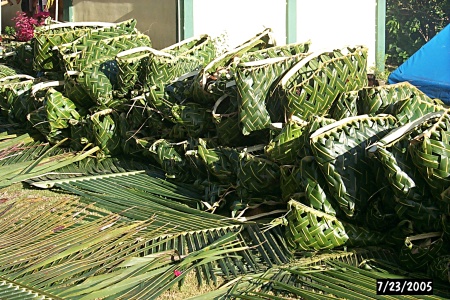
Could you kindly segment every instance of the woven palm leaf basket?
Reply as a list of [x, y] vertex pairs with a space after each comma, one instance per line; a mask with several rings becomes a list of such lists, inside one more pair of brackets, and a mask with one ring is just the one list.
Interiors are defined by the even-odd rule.
[[[30, 95], [35, 79], [33, 77], [26, 75], [19, 74], [17, 75], [7, 76], [0, 79], [0, 113], [12, 121], [24, 121], [23, 116], [33, 110], [37, 108], [34, 104], [27, 100]], [[25, 109], [26, 113], [20, 113], [18, 106], [20, 105]]]
[[130, 33], [135, 31], [136, 22], [134, 19], [119, 23], [85, 22], [77, 22], [54, 24], [36, 28], [34, 50], [35, 56], [33, 62], [33, 66], [36, 71], [61, 71], [60, 58], [57, 53], [53, 51], [54, 47], [70, 43], [85, 35], [91, 30], [101, 28], [115, 28], [112, 30], [121, 29]]
[[287, 219], [286, 238], [288, 246], [293, 250], [298, 251], [313, 251], [331, 249], [345, 245], [348, 239], [344, 226], [337, 218], [333, 216], [307, 206], [295, 200], [290, 200], [288, 203], [289, 212], [286, 218]]
[[[284, 122], [283, 118], [288, 118], [291, 116], [296, 116], [305, 120], [315, 116], [323, 116], [328, 113], [334, 101], [338, 98], [341, 93], [358, 90], [367, 85], [367, 48], [363, 47], [358, 47], [327, 51], [318, 51], [310, 55], [296, 64], [283, 76], [278, 85], [276, 95], [280, 104], [276, 105], [274, 109], [268, 109], [273, 122]], [[280, 111], [275, 110], [281, 106], [283, 110]]]
[[429, 185], [432, 193], [438, 199], [442, 199], [441, 195], [450, 185], [450, 109], [446, 109], [439, 113], [441, 117], [430, 119], [427, 129], [413, 139], [410, 144], [409, 148], [414, 164], [419, 170]]
[[341, 120], [324, 127], [316, 131], [311, 135], [310, 140], [312, 151], [328, 183], [329, 190], [338, 203], [343, 212], [350, 218], [354, 218], [359, 219], [364, 215], [368, 205], [368, 201], [378, 190], [376, 182], [372, 172], [372, 163], [371, 159], [366, 152], [366, 147], [370, 144], [380, 139], [392, 129], [396, 127], [396, 120], [393, 116], [387, 115], [382, 115], [375, 117], [364, 116], [351, 117]]
[[232, 49], [217, 57], [208, 64], [200, 71], [193, 84], [193, 95], [194, 101], [204, 104], [210, 105], [212, 107], [217, 100], [226, 93], [231, 93], [234, 97], [236, 93], [234, 78], [234, 73], [232, 69], [234, 61], [243, 55], [248, 52], [255, 51], [270, 47], [275, 45], [271, 29], [267, 29], [253, 37], [236, 48]]
[[271, 98], [272, 91], [278, 79], [297, 62], [306, 57], [310, 46], [310, 41], [303, 43], [297, 43], [271, 47], [257, 51], [248, 52], [239, 59], [234, 68], [236, 84], [238, 93], [238, 105], [240, 117], [241, 129], [244, 135], [248, 135], [252, 131], [268, 128], [271, 122], [268, 112], [266, 108], [266, 104]]

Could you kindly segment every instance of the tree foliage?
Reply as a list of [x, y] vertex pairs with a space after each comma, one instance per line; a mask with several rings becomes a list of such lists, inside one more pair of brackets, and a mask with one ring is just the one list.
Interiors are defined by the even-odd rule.
[[397, 66], [402, 63], [433, 37], [450, 22], [450, 0], [387, 0], [386, 30], [386, 44], [387, 64], [393, 66]]

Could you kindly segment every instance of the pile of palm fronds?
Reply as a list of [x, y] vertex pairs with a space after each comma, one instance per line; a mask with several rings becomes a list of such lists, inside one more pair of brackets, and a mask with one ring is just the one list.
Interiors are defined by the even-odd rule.
[[[79, 23], [45, 26], [37, 29], [36, 36], [27, 47], [18, 48], [16, 55], [5, 58], [6, 65], [0, 69], [0, 113], [12, 123], [18, 123], [39, 134], [51, 144], [81, 150], [90, 144], [99, 147], [98, 157], [125, 155], [139, 158], [162, 169], [167, 180], [190, 185], [202, 193], [202, 201], [195, 202], [196, 208], [213, 213], [219, 213], [243, 221], [250, 219], [246, 213], [262, 210], [261, 216], [279, 217], [280, 209], [287, 213], [272, 222], [284, 225], [286, 241], [293, 253], [346, 247], [389, 246], [396, 249], [401, 266], [409, 270], [426, 272], [434, 278], [449, 281], [450, 225], [450, 109], [436, 99], [431, 99], [408, 83], [383, 86], [367, 86], [367, 48], [360, 46], [309, 53], [309, 42], [277, 46], [269, 28], [235, 48], [217, 55], [213, 39], [204, 34], [161, 50], [152, 49], [150, 38], [136, 31], [134, 20], [116, 24], [89, 24]], [[25, 57], [33, 61], [33, 70], [20, 63]]]

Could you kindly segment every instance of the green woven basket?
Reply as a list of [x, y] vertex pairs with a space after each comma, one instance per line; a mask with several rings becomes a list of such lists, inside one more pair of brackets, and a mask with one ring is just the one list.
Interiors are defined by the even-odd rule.
[[285, 124], [282, 128], [280, 133], [271, 140], [269, 144], [265, 146], [265, 153], [269, 159], [280, 164], [293, 164], [299, 160], [300, 153], [300, 149], [305, 146], [301, 137], [305, 134], [305, 130], [308, 123], [300, 120], [291, 120]]
[[399, 257], [399, 261], [402, 266], [409, 270], [422, 271], [426, 271], [429, 263], [436, 259], [444, 249], [442, 248], [444, 244], [441, 233], [437, 232], [431, 232], [433, 233], [428, 233], [411, 236], [406, 238], [403, 246], [400, 251]]
[[287, 216], [286, 241], [290, 249], [294, 251], [313, 251], [331, 249], [344, 246], [348, 239], [348, 237], [343, 224], [335, 217], [309, 207], [294, 200], [288, 201], [289, 212]]
[[97, 112], [91, 115], [89, 121], [89, 125], [90, 129], [93, 134], [93, 138], [95, 143], [102, 151], [103, 155], [115, 155], [121, 153], [121, 134], [119, 124], [119, 116], [115, 110], [111, 109], [104, 109]]
[[331, 196], [328, 190], [326, 181], [313, 156], [302, 158], [298, 166], [294, 166], [284, 165], [280, 167], [281, 174], [280, 183], [283, 200], [295, 199], [310, 207], [332, 216], [336, 216], [336, 209], [338, 209], [338, 205]]
[[429, 264], [428, 271], [428, 275], [432, 278], [437, 278], [443, 281], [443, 282], [447, 282], [450, 283], [450, 255], [443, 255], [436, 258], [436, 256]]
[[216, 127], [217, 135], [223, 145], [230, 146], [235, 145], [245, 139], [240, 129], [239, 125], [238, 108], [236, 98], [232, 97], [231, 98], [229, 94], [225, 94], [217, 100], [214, 106], [212, 111], [212, 115], [213, 121]]
[[236, 149], [222, 147], [208, 148], [206, 144], [202, 140], [198, 146], [198, 154], [202, 161], [210, 177], [208, 178], [214, 178], [216, 181], [227, 184], [231, 184], [236, 182], [236, 176], [238, 163], [239, 159], [239, 155]]
[[170, 142], [164, 139], [159, 139], [144, 147], [149, 151], [146, 153], [156, 161], [165, 172], [166, 178], [179, 180], [180, 181], [190, 180], [192, 176], [188, 168], [188, 163], [184, 157], [180, 153], [182, 152], [177, 148], [178, 144]]
[[151, 41], [148, 36], [141, 34], [127, 34], [125, 35], [120, 35], [105, 39], [97, 37], [93, 40], [89, 41], [89, 43], [80, 50], [62, 55], [62, 62], [64, 63], [65, 71], [80, 71], [87, 66], [96, 62], [102, 62], [110, 60], [115, 60], [116, 55], [123, 51], [139, 47], [151, 47]]
[[149, 47], [139, 47], [128, 50], [121, 52], [116, 56], [116, 60], [118, 68], [117, 79], [117, 89], [121, 95], [127, 95], [134, 89], [142, 90], [145, 82], [145, 69], [149, 62], [149, 58], [153, 49]]
[[[327, 114], [334, 102], [338, 98], [341, 93], [358, 90], [367, 85], [367, 48], [363, 47], [358, 47], [324, 52], [320, 51], [310, 55], [293, 66], [283, 77], [277, 87], [277, 97], [285, 111], [272, 114], [278, 118], [293, 115], [305, 120], [315, 116], [323, 116]], [[276, 119], [271, 120], [277, 122], [284, 120]]]
[[33, 77], [26, 75], [18, 75], [8, 76], [0, 79], [0, 113], [11, 120], [13, 122], [19, 121], [24, 122], [27, 114], [38, 107], [31, 101], [29, 99], [34, 81]]
[[269, 127], [271, 123], [269, 113], [266, 107], [266, 103], [272, 100], [273, 89], [280, 77], [296, 63], [308, 55], [304, 53], [309, 49], [309, 43], [300, 43], [298, 44], [291, 44], [269, 48], [244, 54], [234, 68], [237, 90], [239, 95], [238, 100], [240, 119], [242, 131], [244, 135], [248, 135], [252, 131], [264, 129]]
[[366, 147], [379, 139], [396, 126], [396, 119], [388, 115], [374, 117], [364, 116], [350, 117], [321, 128], [311, 135], [310, 140], [313, 153], [327, 180], [330, 191], [346, 215], [351, 218], [358, 218], [363, 216], [368, 205], [368, 201], [378, 190], [375, 179], [371, 170], [372, 163], [366, 152]]
[[396, 109], [395, 108], [396, 103], [410, 100], [419, 90], [408, 82], [403, 82], [394, 84], [371, 87], [363, 87], [359, 92], [358, 110], [359, 114], [375, 115], [384, 113], [387, 114], [395, 114]]
[[395, 208], [396, 213], [400, 219], [407, 219], [412, 221], [414, 226], [415, 232], [422, 233], [422, 232], [442, 230], [442, 212], [437, 201], [431, 198], [426, 201], [418, 202], [411, 200], [406, 199], [398, 199]]
[[441, 199], [441, 195], [450, 185], [450, 109], [447, 109], [439, 113], [440, 117], [429, 120], [427, 125], [428, 127], [423, 133], [417, 136], [411, 141], [409, 149], [415, 166], [418, 168], [429, 185], [433, 194], [437, 199]]
[[75, 103], [81, 107], [88, 108], [86, 109], [93, 107], [96, 103], [96, 99], [92, 99], [90, 95], [82, 85], [82, 80], [79, 76], [80, 72], [78, 71], [67, 71], [64, 75], [64, 95], [69, 98]]
[[150, 89], [153, 86], [157, 86], [163, 89], [166, 85], [184, 75], [198, 70], [202, 66], [202, 61], [197, 58], [192, 56], [178, 55], [176, 56], [166, 52], [153, 50], [148, 64], [145, 69], [145, 79], [146, 91]]
[[408, 199], [420, 202], [429, 199], [431, 196], [428, 185], [419, 171], [414, 165], [408, 149], [410, 145], [410, 141], [428, 128], [427, 123], [440, 117], [440, 114], [435, 113], [431, 113], [413, 122], [408, 123], [395, 129], [385, 136], [379, 141], [367, 148], [368, 154], [376, 159], [384, 171], [383, 181], [388, 183], [392, 191], [397, 199]]
[[187, 39], [180, 42], [172, 45], [161, 50], [164, 52], [170, 53], [176, 56], [190, 56], [200, 60], [203, 67], [213, 60], [216, 56], [216, 50], [215, 43], [209, 35], [203, 34], [198, 36]]
[[[242, 198], [244, 198], [250, 195], [263, 195], [272, 194], [276, 192], [279, 185], [280, 175], [279, 165], [269, 160], [263, 156], [244, 151], [239, 154], [239, 161], [237, 171], [237, 183], [238, 191]], [[256, 149], [262, 149], [262, 147], [255, 146]]]
[[210, 112], [203, 107], [197, 103], [187, 102], [182, 105], [176, 103], [171, 109], [171, 115], [170, 119], [182, 128], [184, 132], [183, 136], [188, 136], [194, 138], [205, 137], [207, 133], [213, 129], [213, 124]]
[[[76, 106], [69, 98], [65, 97], [51, 86], [57, 86], [58, 82], [47, 82], [49, 89], [44, 84], [42, 88], [46, 90], [45, 97], [42, 102], [42, 106], [36, 110], [31, 112], [27, 115], [27, 119], [35, 129], [37, 129], [50, 143], [54, 144], [70, 136], [70, 129], [69, 129], [71, 122], [80, 120], [81, 116]], [[34, 90], [32, 94], [36, 94], [37, 90]]]
[[5, 77], [17, 75], [17, 70], [7, 65], [1, 64], [0, 65], [0, 79]]
[[235, 87], [233, 65], [234, 61], [246, 53], [270, 47], [274, 45], [273, 36], [271, 29], [266, 29], [234, 49], [228, 51], [214, 59], [201, 70], [194, 82], [193, 87], [193, 97], [195, 101], [204, 104], [213, 105], [222, 96], [228, 92], [232, 97], [236, 97], [237, 92]]
[[121, 23], [83, 22], [77, 22], [56, 24], [39, 27], [35, 30], [35, 39], [34, 50], [35, 56], [33, 62], [34, 69], [37, 71], [61, 71], [60, 58], [53, 50], [56, 47], [73, 42], [93, 30], [101, 28], [109, 28], [110, 31], [120, 30], [121, 29], [131, 33], [135, 31], [136, 20], [129, 20]]

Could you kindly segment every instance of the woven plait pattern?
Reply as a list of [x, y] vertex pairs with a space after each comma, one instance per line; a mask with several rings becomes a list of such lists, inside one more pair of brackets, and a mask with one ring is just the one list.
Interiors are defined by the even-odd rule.
[[238, 100], [241, 126], [243, 134], [246, 135], [253, 131], [268, 128], [271, 122], [266, 103], [271, 101], [271, 95], [278, 79], [294, 64], [308, 55], [306, 53], [309, 49], [310, 42], [305, 43], [291, 44], [267, 48], [257, 51], [245, 53], [240, 59], [235, 68], [235, 77], [237, 89], [239, 95]]
[[306, 157], [301, 160], [299, 166], [293, 166], [285, 165], [280, 167], [281, 171], [281, 186], [283, 199], [287, 200], [290, 198], [295, 199], [312, 208], [316, 209], [332, 216], [336, 216], [336, 211], [334, 207], [338, 207], [327, 190], [327, 184], [323, 175], [319, 167], [315, 161], [314, 157]]
[[430, 263], [428, 269], [428, 274], [433, 278], [438, 278], [444, 282], [446, 282], [450, 283], [450, 255], [443, 255], [433, 259]]
[[301, 148], [304, 147], [303, 142], [301, 138], [305, 131], [307, 123], [292, 120], [285, 124], [280, 133], [271, 140], [269, 144], [265, 148], [265, 153], [271, 160], [281, 164], [292, 164], [299, 160], [299, 153]]
[[184, 40], [179, 43], [173, 45], [169, 47], [162, 49], [163, 52], [174, 54], [176, 56], [190, 56], [196, 58], [200, 60], [203, 66], [207, 65], [210, 62], [216, 57], [216, 48], [214, 42], [209, 35], [204, 34], [199, 36]]
[[239, 153], [239, 163], [237, 171], [237, 182], [240, 194], [241, 192], [244, 197], [250, 194], [266, 194], [274, 190], [274, 187], [279, 185], [280, 174], [279, 167], [277, 164], [265, 158], [254, 155], [246, 152]]
[[259, 61], [257, 63], [251, 62], [238, 64], [235, 70], [235, 77], [238, 94], [239, 117], [243, 134], [247, 135], [253, 131], [269, 128], [271, 121], [269, 113], [266, 107], [266, 102], [270, 101], [271, 97], [271, 90], [279, 78], [298, 61], [306, 56], [301, 54], [288, 57], [275, 58]]
[[439, 118], [434, 119], [427, 130], [422, 134], [414, 138], [409, 147], [413, 161], [428, 183], [434, 195], [438, 198], [440, 198], [441, 193], [450, 186], [450, 109], [446, 109]]
[[359, 116], [344, 119], [322, 128], [314, 133], [311, 137], [311, 144], [313, 153], [325, 176], [331, 193], [338, 202], [340, 207], [348, 217], [360, 217], [364, 213], [367, 206], [367, 202], [373, 195], [376, 191], [376, 183], [371, 170], [371, 160], [366, 154], [366, 148], [369, 144], [373, 143], [390, 130], [394, 128], [396, 124], [396, 119], [391, 116], [367, 117], [369, 116]]
[[438, 257], [444, 245], [443, 239], [439, 233], [428, 233], [407, 237], [403, 246], [400, 251], [399, 260], [401, 265], [409, 270], [419, 270], [426, 271], [428, 264]]
[[340, 120], [349, 117], [355, 116], [359, 115], [357, 105], [359, 101], [359, 91], [349, 91], [351, 92], [342, 93], [339, 97], [334, 103], [330, 111], [330, 115], [333, 119]]
[[388, 149], [378, 146], [374, 154], [376, 158], [380, 163], [384, 171], [384, 180], [387, 180], [394, 194], [398, 198], [405, 198], [420, 202], [427, 199], [431, 196], [428, 190], [428, 186], [419, 172], [414, 166], [410, 157], [407, 153], [407, 148], [410, 140], [404, 140], [403, 142], [399, 142]]
[[[96, 36], [97, 41], [103, 39], [106, 37], [116, 36], [120, 33], [125, 34], [135, 32], [136, 20], [132, 19], [119, 23], [118, 23], [113, 26], [93, 26], [78, 25], [77, 23], [68, 23], [63, 26], [52, 28], [52, 26], [43, 26], [36, 29], [35, 35], [34, 52], [35, 54], [33, 62], [34, 69], [37, 71], [60, 71], [62, 66], [60, 64], [60, 58], [57, 53], [52, 49], [56, 46], [61, 47], [63, 44], [65, 48], [76, 41], [82, 39], [87, 35]], [[75, 44], [84, 45], [88, 44], [83, 41]], [[71, 49], [77, 51], [81, 50], [75, 47]]]
[[95, 105], [97, 101], [94, 101], [86, 90], [86, 89], [82, 87], [83, 78], [79, 76], [78, 77], [78, 73], [74, 75], [69, 73], [64, 73], [64, 94], [78, 105], [85, 108], [89, 108]]
[[151, 53], [143, 51], [125, 56], [117, 56], [116, 60], [118, 68], [117, 79], [117, 90], [123, 95], [128, 95], [138, 84], [142, 89], [144, 82], [144, 73], [143, 69], [148, 63], [149, 57]]
[[367, 49], [363, 47], [359, 47], [354, 49], [335, 50], [331, 52], [326, 52], [313, 54], [302, 60], [293, 67], [285, 75], [281, 80], [277, 88], [278, 92], [279, 101], [284, 104], [285, 115], [289, 117], [293, 115], [306, 120], [314, 116], [323, 116], [327, 114], [333, 103], [337, 99], [341, 93], [358, 90], [367, 85]]
[[289, 214], [287, 216], [288, 226], [286, 230], [286, 239], [289, 247], [294, 250], [306, 251], [332, 249], [343, 245], [347, 242], [348, 238], [343, 225], [337, 218], [314, 209], [307, 206], [294, 200], [292, 200], [288, 203], [290, 210]]
[[193, 97], [195, 101], [204, 104], [208, 104], [212, 106], [223, 94], [227, 93], [236, 98], [237, 93], [234, 82], [234, 63], [246, 53], [259, 50], [270, 47], [274, 45], [273, 36], [271, 29], [267, 29], [235, 48], [228, 51], [217, 57], [205, 66], [199, 73], [193, 85]]
[[106, 109], [97, 112], [90, 117], [90, 123], [89, 121], [90, 130], [92, 131], [95, 142], [102, 150], [105, 155], [112, 154], [120, 152], [121, 135], [118, 123], [119, 123], [119, 118], [118, 113], [111, 109]]
[[37, 108], [34, 102], [28, 100], [34, 82], [33, 78], [28, 76], [26, 77], [19, 75], [3, 77], [0, 81], [0, 112], [7, 114], [11, 121], [25, 121], [25, 118], [28, 113]]

